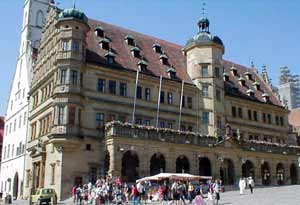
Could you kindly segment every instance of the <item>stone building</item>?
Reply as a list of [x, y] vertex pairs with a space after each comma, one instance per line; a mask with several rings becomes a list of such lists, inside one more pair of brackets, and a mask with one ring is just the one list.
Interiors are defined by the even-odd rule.
[[209, 175], [221, 178], [225, 185], [232, 185], [242, 176], [253, 176], [257, 184], [298, 184], [298, 157], [300, 150], [298, 146], [287, 144], [289, 128], [288, 121], [288, 112], [274, 95], [269, 85], [266, 84], [254, 68], [248, 68], [223, 59], [225, 47], [220, 38], [211, 34], [208, 19], [203, 18], [198, 22], [199, 32], [182, 46], [133, 31], [99, 21], [88, 19], [84, 13], [74, 8], [62, 10], [51, 6], [44, 28], [38, 56], [35, 64], [30, 92], [29, 125], [25, 181], [25, 191], [27, 196], [39, 187], [52, 187], [56, 189], [60, 199], [68, 198], [72, 185], [94, 181], [99, 177], [109, 174], [114, 177], [120, 176], [127, 181], [133, 181], [137, 178], [161, 172], [187, 172], [192, 174]]
[[47, 10], [49, 5], [49, 0], [24, 0], [23, 9], [23, 19], [20, 30], [20, 46], [16, 61], [16, 66], [11, 84], [5, 117], [5, 128], [3, 138], [3, 149], [1, 161], [1, 172], [0, 181], [1, 185], [0, 192], [10, 194], [14, 199], [19, 198], [23, 195], [23, 180], [25, 164], [25, 150], [28, 116], [28, 95], [31, 78], [32, 66], [32, 60], [35, 56], [37, 50], [39, 46], [43, 24], [46, 19]]
[[2, 154], [3, 142], [4, 128], [4, 117], [1, 117], [0, 115], [0, 161], [2, 158]]

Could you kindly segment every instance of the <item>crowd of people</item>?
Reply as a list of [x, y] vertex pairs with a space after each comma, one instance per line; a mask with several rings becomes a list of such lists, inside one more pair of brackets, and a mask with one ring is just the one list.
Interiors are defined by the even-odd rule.
[[221, 183], [220, 179], [214, 182], [211, 180], [195, 182], [190, 182], [175, 180], [169, 181], [169, 180], [152, 183], [149, 181], [130, 184], [122, 182], [120, 178], [113, 180], [109, 176], [104, 179], [98, 179], [94, 184], [90, 183], [82, 185], [74, 185], [72, 189], [73, 203], [77, 205], [84, 205], [89, 204], [93, 205], [106, 204], [126, 204], [130, 203], [135, 205], [142, 204], [151, 204], [151, 202], [159, 202], [159, 204], [172, 204], [176, 205], [183, 204], [187, 204], [204, 205], [207, 200], [217, 204], [220, 199]]
[[251, 194], [253, 194], [254, 185], [254, 181], [252, 177], [251, 176], [247, 178], [244, 177], [240, 178], [239, 183], [239, 185], [240, 195], [244, 195], [245, 191], [245, 190], [248, 184]]

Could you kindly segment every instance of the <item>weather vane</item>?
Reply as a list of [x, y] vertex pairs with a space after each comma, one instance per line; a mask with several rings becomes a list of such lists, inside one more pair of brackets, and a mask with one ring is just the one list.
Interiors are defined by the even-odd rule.
[[202, 9], [202, 15], [204, 18], [205, 14], [206, 8], [205, 10], [206, 3], [204, 1], [202, 5], [203, 6]]

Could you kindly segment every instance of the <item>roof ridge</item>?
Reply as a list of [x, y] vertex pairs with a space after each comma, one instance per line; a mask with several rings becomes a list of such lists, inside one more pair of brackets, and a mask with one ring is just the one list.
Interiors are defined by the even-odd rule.
[[110, 23], [109, 23], [102, 21], [97, 20], [92, 18], [88, 18], [89, 22], [91, 21], [95, 23], [99, 23], [106, 24], [110, 26], [112, 26], [116, 28], [121, 29], [125, 31], [127, 31], [130, 33], [128, 34], [134, 33], [147, 38], [150, 38], [156, 41], [157, 40], [161, 42], [164, 42], [170, 45], [171, 45], [175, 46], [179, 48], [183, 48], [185, 46], [180, 45], [170, 41], [156, 37], [157, 36], [153, 36], [149, 34], [145, 34], [138, 31], [133, 31], [135, 30], [130, 29], [117, 25]]

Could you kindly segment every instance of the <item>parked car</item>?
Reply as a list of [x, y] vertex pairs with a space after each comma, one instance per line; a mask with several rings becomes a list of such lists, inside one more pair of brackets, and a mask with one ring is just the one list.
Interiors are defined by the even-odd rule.
[[46, 204], [56, 205], [57, 203], [57, 196], [55, 190], [51, 188], [40, 188], [42, 189], [37, 189], [36, 193], [32, 195], [31, 196], [31, 203], [35, 205], [39, 205]]

